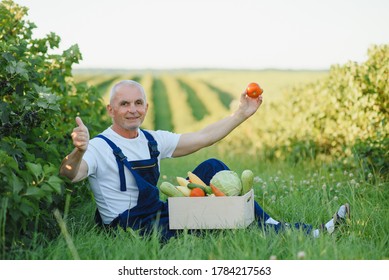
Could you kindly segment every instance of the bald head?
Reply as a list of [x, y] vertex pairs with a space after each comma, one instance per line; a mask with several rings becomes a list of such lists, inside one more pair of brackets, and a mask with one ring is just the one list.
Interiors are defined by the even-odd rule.
[[143, 95], [145, 103], [147, 103], [146, 96], [143, 86], [139, 83], [135, 81], [131, 80], [124, 80], [120, 81], [113, 86], [110, 93], [110, 103], [111, 103], [118, 90], [122, 87], [133, 87], [138, 88]]

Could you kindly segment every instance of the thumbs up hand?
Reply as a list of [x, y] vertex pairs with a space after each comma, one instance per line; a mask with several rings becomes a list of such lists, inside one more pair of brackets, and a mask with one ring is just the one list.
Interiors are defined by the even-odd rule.
[[88, 129], [84, 124], [80, 117], [76, 117], [76, 122], [78, 126], [74, 128], [72, 134], [71, 132], [72, 141], [73, 139], [73, 144], [79, 151], [84, 152], [86, 151], [88, 146], [89, 140], [89, 133]]

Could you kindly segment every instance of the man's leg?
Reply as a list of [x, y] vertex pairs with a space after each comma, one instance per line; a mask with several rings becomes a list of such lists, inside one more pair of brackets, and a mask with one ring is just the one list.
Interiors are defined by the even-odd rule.
[[[260, 205], [254, 200], [254, 208], [255, 216], [257, 223], [259, 227], [272, 228], [277, 232], [284, 229], [293, 227], [301, 230], [308, 234], [312, 233], [315, 238], [319, 235], [319, 229], [313, 230], [312, 225], [301, 223], [294, 223], [293, 225], [275, 220], [270, 215], [266, 213]], [[231, 170], [223, 162], [215, 158], [211, 158], [203, 162], [196, 167], [192, 172], [198, 176], [208, 185], [213, 176], [218, 172], [222, 170]], [[348, 204], [346, 204], [341, 206], [337, 212], [331, 220], [322, 226], [322, 228], [327, 230], [327, 232], [332, 233], [335, 226], [349, 216], [349, 208]]]

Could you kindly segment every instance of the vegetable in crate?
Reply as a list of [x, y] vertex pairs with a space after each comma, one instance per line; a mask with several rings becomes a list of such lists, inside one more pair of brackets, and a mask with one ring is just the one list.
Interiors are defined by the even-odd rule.
[[215, 186], [211, 183], [210, 182], [210, 186], [214, 195], [217, 196], [224, 196], [226, 195], [222, 192]]
[[237, 173], [233, 171], [229, 170], [222, 170], [215, 174], [211, 180], [210, 183], [216, 187], [227, 196], [238, 196], [241, 194], [242, 190], [242, 184], [240, 179]]
[[189, 197], [190, 195], [191, 189], [187, 188], [189, 187], [183, 186], [177, 186], [175, 187], [185, 195], [183, 196]]
[[198, 184], [194, 183], [190, 183], [186, 186], [190, 189], [199, 188], [203, 190], [206, 195], [209, 195], [213, 193], [211, 188], [208, 186], [204, 184], [205, 186]]
[[192, 183], [194, 183], [205, 187], [206, 186], [207, 186], [197, 175], [189, 171], [187, 174], [188, 174], [189, 181]]
[[241, 175], [242, 187], [242, 191], [241, 195], [243, 195], [247, 193], [253, 188], [254, 176], [253, 172], [250, 170], [244, 170]]
[[204, 197], [206, 195], [203, 189], [199, 188], [194, 188], [191, 190], [190, 197]]
[[190, 182], [186, 179], [182, 177], [176, 177], [176, 179], [178, 183], [180, 186], [184, 186], [186, 187], [189, 183]]
[[162, 182], [160, 186], [160, 191], [164, 194], [169, 197], [184, 197], [184, 194], [179, 190], [172, 184], [168, 182]]

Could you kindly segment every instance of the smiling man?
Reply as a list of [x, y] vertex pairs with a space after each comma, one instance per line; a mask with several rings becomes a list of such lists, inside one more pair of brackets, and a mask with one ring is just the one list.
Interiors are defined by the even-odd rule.
[[[143, 87], [137, 82], [129, 80], [123, 80], [112, 87], [110, 101], [107, 110], [112, 119], [113, 125], [91, 140], [88, 129], [79, 117], [75, 118], [77, 125], [71, 134], [75, 148], [63, 161], [59, 173], [74, 182], [89, 178], [91, 188], [97, 205], [96, 220], [100, 225], [107, 227], [130, 227], [143, 233], [148, 233], [157, 227], [161, 231], [163, 239], [168, 239], [176, 235], [177, 231], [169, 230], [169, 217], [167, 203], [160, 200], [158, 186], [160, 159], [184, 156], [211, 145], [222, 139], [256, 112], [262, 103], [262, 95], [250, 98], [245, 91], [241, 95], [238, 109], [227, 117], [206, 126], [198, 131], [181, 134], [160, 130], [144, 130], [140, 128], [147, 114], [148, 105]], [[217, 172], [229, 169], [224, 163], [216, 159], [209, 159], [200, 164], [192, 172], [198, 176], [207, 184]], [[288, 226], [273, 219], [255, 202], [255, 216], [260, 227], [267, 225], [278, 230]], [[330, 232], [338, 222], [344, 220], [349, 213], [348, 205], [343, 205], [336, 214], [324, 227]], [[304, 229], [307, 233], [312, 232], [312, 226], [296, 222], [295, 227]], [[317, 237], [318, 229], [312, 233]]]
[[110, 99], [110, 103], [107, 107], [108, 112], [113, 121], [112, 130], [116, 131], [119, 134], [126, 138], [135, 138], [138, 134], [138, 129], [144, 121], [148, 108], [148, 104], [146, 100], [146, 96], [143, 89], [134, 84], [127, 82], [122, 82], [113, 88]]

